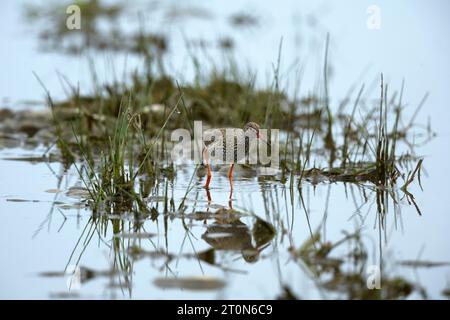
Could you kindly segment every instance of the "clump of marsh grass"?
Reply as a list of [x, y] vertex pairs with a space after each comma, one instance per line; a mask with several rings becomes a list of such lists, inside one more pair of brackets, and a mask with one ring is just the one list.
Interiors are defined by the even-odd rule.
[[140, 114], [132, 113], [130, 106], [132, 102], [131, 97], [122, 100], [112, 134], [106, 133], [108, 142], [97, 154], [89, 147], [73, 126], [73, 132], [79, 152], [84, 164], [80, 167], [75, 165], [85, 186], [89, 191], [94, 210], [98, 209], [100, 204], [112, 207], [121, 211], [131, 210], [136, 203], [139, 211], [146, 211], [146, 206], [143, 200], [143, 194], [136, 191], [140, 175], [147, 174], [153, 176], [160, 169], [157, 157], [157, 147], [158, 143], [164, 148], [161, 137], [169, 120], [178, 107], [178, 102], [173, 108], [166, 120], [152, 141], [148, 143], [146, 138], [142, 131]]
[[130, 129], [133, 119], [129, 117], [129, 110], [121, 104], [118, 118], [112, 136], [109, 137], [108, 147], [100, 152], [99, 160], [99, 164], [96, 165], [95, 157], [92, 153], [89, 147], [77, 133], [75, 128], [73, 128], [74, 136], [84, 163], [80, 168], [75, 164], [81, 178], [85, 186], [88, 190], [90, 194], [94, 209], [97, 209], [99, 204], [104, 201], [110, 201], [115, 204], [128, 208], [131, 200], [140, 198], [135, 195], [134, 186], [135, 188], [133, 161], [133, 137], [130, 133]]

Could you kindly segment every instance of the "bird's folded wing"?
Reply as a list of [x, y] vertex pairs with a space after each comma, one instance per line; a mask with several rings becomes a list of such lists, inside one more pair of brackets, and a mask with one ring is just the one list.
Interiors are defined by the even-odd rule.
[[214, 128], [212, 129], [208, 129], [203, 132], [203, 139], [206, 146], [218, 141], [226, 141], [226, 137], [230, 134], [239, 138], [243, 133], [242, 129], [238, 128]]

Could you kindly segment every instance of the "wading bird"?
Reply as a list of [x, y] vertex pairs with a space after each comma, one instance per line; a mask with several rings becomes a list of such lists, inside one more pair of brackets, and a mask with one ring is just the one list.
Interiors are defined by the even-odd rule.
[[221, 160], [221, 163], [230, 164], [228, 175], [230, 186], [230, 199], [231, 201], [233, 187], [232, 182], [233, 174], [233, 170], [235, 163], [240, 161], [249, 157], [250, 147], [251, 143], [256, 142], [259, 140], [270, 146], [268, 142], [261, 137], [260, 132], [260, 126], [254, 122], [249, 122], [242, 129], [238, 128], [222, 128], [214, 129], [210, 132], [214, 140], [205, 142], [205, 146], [202, 153], [203, 161], [207, 168], [207, 178], [205, 186], [207, 193], [209, 202], [210, 200], [209, 187], [212, 174], [210, 164], [210, 159]]

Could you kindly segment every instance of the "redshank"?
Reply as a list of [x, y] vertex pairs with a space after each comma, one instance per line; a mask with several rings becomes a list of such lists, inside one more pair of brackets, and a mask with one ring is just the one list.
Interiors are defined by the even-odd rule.
[[[242, 129], [238, 128], [221, 128], [215, 129], [211, 136], [216, 138], [212, 141], [205, 142], [205, 146], [203, 150], [203, 159], [204, 163], [207, 167], [207, 178], [205, 186], [206, 190], [209, 190], [209, 186], [212, 174], [211, 173], [210, 161], [213, 152], [214, 154], [214, 158], [222, 161], [221, 163], [230, 164], [228, 175], [230, 186], [230, 199], [231, 199], [233, 187], [232, 182], [234, 164], [244, 159], [248, 159], [251, 143], [257, 140], [263, 141], [265, 144], [270, 145], [267, 141], [262, 138], [260, 134], [260, 126], [254, 122], [248, 122]], [[231, 134], [234, 137], [231, 144], [226, 142], [231, 140], [229, 136], [226, 136]]]

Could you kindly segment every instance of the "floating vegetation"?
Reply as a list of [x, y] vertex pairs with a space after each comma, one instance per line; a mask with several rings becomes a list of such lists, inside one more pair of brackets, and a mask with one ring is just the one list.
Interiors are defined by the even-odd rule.
[[411, 260], [407, 260], [403, 261], [399, 261], [398, 264], [404, 266], [415, 268], [429, 268], [440, 267], [449, 266], [450, 262], [441, 262], [431, 261]]
[[49, 278], [58, 277], [66, 277], [72, 275], [77, 271], [77, 279], [82, 283], [84, 283], [100, 277], [109, 277], [115, 275], [116, 272], [113, 270], [96, 270], [92, 269], [82, 266], [80, 266], [76, 271], [70, 272], [48, 271], [39, 273], [39, 276], [44, 277], [51, 277]]
[[13, 198], [9, 198], [7, 199], [6, 200], [6, 201], [11, 202], [40, 202], [40, 200], [33, 200], [25, 199]]
[[117, 234], [113, 236], [116, 237], [128, 239], [147, 239], [156, 236], [156, 235], [152, 233], [141, 232], [137, 233], [127, 233]]
[[175, 289], [198, 290], [217, 290], [221, 289], [225, 287], [225, 282], [220, 279], [209, 277], [180, 277], [176, 278], [158, 278], [154, 280], [154, 284], [158, 287], [165, 289]]
[[254, 15], [247, 13], [238, 13], [231, 15], [229, 19], [231, 25], [235, 27], [241, 28], [245, 28], [256, 27], [259, 25], [259, 18]]

